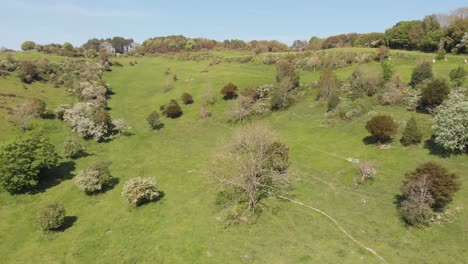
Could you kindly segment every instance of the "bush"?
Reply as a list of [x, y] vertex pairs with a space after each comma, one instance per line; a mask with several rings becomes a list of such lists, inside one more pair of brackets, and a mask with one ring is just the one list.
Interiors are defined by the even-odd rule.
[[37, 221], [41, 228], [46, 231], [47, 230], [54, 230], [59, 228], [64, 224], [65, 220], [65, 215], [66, 213], [64, 208], [63, 205], [55, 203], [56, 204], [50, 204], [42, 208], [38, 213], [37, 217]]
[[100, 161], [95, 163], [88, 169], [79, 171], [75, 179], [76, 184], [80, 190], [88, 194], [94, 193], [102, 190], [110, 184], [112, 178], [110, 174], [109, 167], [109, 163]]
[[394, 70], [391, 63], [388, 61], [386, 60], [381, 62], [382, 73], [382, 77], [384, 82], [387, 82], [391, 80], [394, 74]]
[[177, 118], [181, 116], [183, 113], [182, 109], [181, 108], [175, 100], [171, 100], [168, 104], [164, 105], [162, 109], [162, 113], [167, 117], [173, 118]]
[[[434, 202], [429, 204], [432, 209], [437, 210], [441, 210], [452, 201], [454, 193], [459, 190], [460, 184], [458, 181], [458, 176], [454, 173], [449, 172], [446, 168], [439, 164], [434, 162], [427, 162], [417, 167], [415, 171], [405, 174], [405, 181], [403, 187], [403, 191], [410, 184], [423, 180], [427, 186], [428, 193], [433, 201]], [[404, 192], [404, 193], [408, 199], [408, 193]]]
[[192, 104], [193, 102], [193, 98], [191, 94], [187, 93], [183, 93], [181, 96], [181, 101], [182, 99], [183, 103], [187, 105], [188, 104]]
[[109, 132], [111, 124], [110, 116], [105, 110], [91, 102], [84, 102], [75, 104], [71, 109], [65, 110], [63, 116], [64, 121], [71, 127], [72, 131], [76, 132], [80, 137], [87, 138], [91, 137], [98, 141], [102, 140]]
[[453, 85], [457, 87], [462, 86], [465, 80], [467, 73], [464, 68], [463, 66], [460, 66], [456, 68], [451, 70], [449, 74], [450, 80], [452, 81]]
[[423, 87], [421, 93], [421, 97], [419, 106], [424, 110], [431, 109], [441, 104], [447, 98], [450, 91], [449, 85], [445, 79], [434, 79], [427, 84], [427, 86]]
[[423, 82], [424, 80], [433, 78], [432, 65], [430, 62], [425, 61], [414, 68], [409, 85], [413, 87]]
[[225, 100], [229, 100], [237, 98], [237, 86], [230, 82], [226, 86], [225, 85], [221, 91], [221, 94], [223, 94], [223, 99]]
[[335, 73], [333, 71], [329, 70], [324, 70], [321, 74], [318, 82], [318, 86], [320, 90], [319, 97], [319, 98], [323, 99], [322, 98], [326, 99], [333, 94], [335, 94], [338, 86], [338, 80]]
[[402, 135], [402, 137], [400, 141], [403, 145], [407, 146], [420, 143], [422, 138], [422, 134], [417, 125], [416, 121], [413, 117], [411, 118], [410, 118], [406, 125], [405, 129]]
[[69, 138], [65, 140], [64, 145], [64, 156], [67, 158], [71, 158], [73, 159], [78, 157], [84, 153], [85, 149], [85, 147], [79, 140], [71, 138]]
[[439, 144], [445, 149], [452, 151], [464, 151], [468, 150], [468, 89], [464, 88], [458, 88], [450, 93], [449, 98], [441, 105], [437, 109], [437, 111], [433, 128], [435, 136], [435, 143]]
[[382, 143], [390, 140], [397, 132], [398, 126], [393, 120], [390, 116], [384, 115], [379, 115], [374, 117], [367, 122], [366, 127], [367, 131], [371, 133], [375, 138], [377, 141]]
[[72, 106], [68, 104], [62, 104], [58, 106], [55, 111], [56, 115], [59, 120], [63, 120], [63, 117], [66, 110], [68, 110], [72, 108]]
[[327, 112], [329, 112], [333, 110], [337, 107], [340, 102], [340, 99], [338, 95], [337, 94], [333, 94], [328, 98], [327, 107]]
[[160, 120], [160, 115], [155, 111], [154, 111], [149, 114], [151, 115], [148, 115], [147, 120], [148, 123], [152, 129], [156, 129], [159, 130], [162, 126], [163, 125], [161, 121]]
[[374, 95], [378, 90], [382, 82], [381, 79], [380, 72], [375, 71], [371, 71], [365, 72], [361, 69], [357, 68], [352, 74], [349, 79], [352, 94], [352, 98], [359, 98], [365, 95], [370, 96]]
[[138, 206], [144, 203], [155, 201], [159, 198], [160, 194], [157, 188], [156, 181], [155, 179], [137, 177], [129, 179], [123, 186], [122, 196], [130, 203], [135, 206]]
[[35, 42], [31, 41], [26, 41], [22, 43], [21, 48], [23, 51], [32, 50], [34, 49], [36, 45]]
[[3, 145], [0, 149], [0, 183], [4, 189], [11, 193], [16, 193], [28, 191], [37, 186], [39, 182], [39, 173], [44, 170], [54, 168], [58, 163], [58, 156], [53, 145], [49, 141], [49, 139], [44, 137], [40, 131], [31, 131], [20, 135], [15, 139]]
[[292, 88], [296, 88], [299, 87], [300, 83], [300, 76], [294, 65], [291, 61], [287, 59], [283, 59], [277, 63], [277, 65], [276, 82], [279, 83], [283, 80], [287, 78], [292, 82]]
[[356, 184], [362, 184], [369, 180], [374, 178], [377, 172], [373, 163], [369, 161], [360, 161], [358, 164], [358, 169], [361, 176], [360, 178], [356, 179], [355, 180]]
[[29, 84], [33, 82], [34, 80], [38, 80], [39, 78], [37, 67], [33, 62], [29, 61], [21, 61], [18, 68], [19, 72], [18, 75], [22, 82]]
[[435, 58], [437, 60], [441, 60], [445, 59], [446, 53], [445, 49], [441, 48], [442, 49], [439, 49]]
[[270, 101], [271, 105], [270, 109], [274, 111], [283, 110], [287, 109], [292, 103], [293, 101], [290, 95], [289, 96], [289, 91], [294, 88], [293, 82], [288, 78], [284, 78], [286, 79], [281, 80], [281, 82], [277, 83], [271, 94], [271, 99]]

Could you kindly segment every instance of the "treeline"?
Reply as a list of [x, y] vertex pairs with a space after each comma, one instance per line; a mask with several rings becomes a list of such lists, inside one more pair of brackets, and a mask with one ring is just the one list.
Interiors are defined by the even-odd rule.
[[386, 30], [385, 33], [371, 33], [363, 34], [351, 33], [332, 36], [322, 39], [316, 37], [312, 37], [305, 48], [310, 50], [325, 49], [341, 47], [377, 47], [384, 45], [392, 49], [417, 50], [425, 52], [433, 52], [441, 50], [455, 54], [464, 53], [468, 53], [468, 8], [459, 8], [447, 14], [440, 13], [427, 16], [421, 20], [405, 21], [400, 21], [391, 28]]
[[35, 50], [40, 52], [72, 57], [97, 57], [102, 50], [112, 54], [128, 53], [132, 55], [138, 55], [183, 52], [191, 52], [217, 50], [240, 50], [251, 51], [257, 54], [264, 52], [273, 52], [315, 50], [345, 47], [369, 47], [376, 48], [382, 46], [386, 46], [392, 49], [417, 50], [425, 52], [443, 51], [455, 54], [463, 54], [468, 52], [468, 8], [459, 8], [447, 14], [442, 13], [426, 16], [421, 20], [401, 21], [383, 33], [375, 32], [362, 34], [356, 33], [339, 34], [325, 38], [312, 37], [309, 41], [303, 40], [297, 40], [289, 47], [285, 44], [275, 40], [253, 40], [248, 42], [238, 39], [220, 41], [204, 38], [188, 38], [182, 35], [163, 36], [146, 39], [141, 45], [136, 43], [133, 39], [116, 36], [112, 38], [102, 39], [92, 38], [78, 48], [69, 43], [59, 44], [54, 43], [43, 45], [37, 44], [32, 41], [26, 41], [21, 45], [22, 50]]

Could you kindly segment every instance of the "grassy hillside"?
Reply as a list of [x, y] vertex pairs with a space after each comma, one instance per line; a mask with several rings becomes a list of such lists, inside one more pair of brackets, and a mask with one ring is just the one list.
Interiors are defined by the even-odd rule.
[[[133, 135], [120, 137], [108, 143], [86, 142], [90, 155], [68, 164], [50, 175], [63, 177], [61, 182], [36, 194], [12, 195], [0, 190], [0, 253], [3, 263], [322, 263], [379, 263], [378, 259], [352, 242], [329, 220], [316, 212], [292, 203], [271, 198], [265, 201], [265, 208], [256, 224], [225, 227], [217, 221], [218, 211], [214, 203], [217, 190], [204, 172], [220, 142], [229, 138], [236, 126], [227, 123], [222, 115], [228, 104], [222, 100], [219, 91], [226, 83], [233, 82], [241, 88], [275, 82], [275, 67], [257, 62], [243, 64], [235, 62], [209, 66], [209, 61], [180, 61], [165, 57], [119, 58], [125, 67], [115, 67], [104, 75], [104, 80], [111, 84], [115, 93], [109, 101], [111, 118], [124, 118], [132, 128]], [[441, 158], [421, 146], [405, 148], [396, 140], [390, 149], [381, 149], [374, 145], [367, 145], [362, 141], [368, 134], [364, 127], [368, 116], [332, 125], [324, 125], [326, 107], [315, 102], [317, 90], [312, 88], [289, 110], [276, 113], [262, 120], [290, 146], [291, 167], [297, 179], [291, 197], [304, 203], [321, 209], [333, 217], [357, 240], [374, 249], [390, 263], [460, 263], [467, 259], [468, 201], [468, 157], [464, 155]], [[408, 229], [400, 218], [394, 202], [405, 172], [428, 160], [436, 160], [459, 174], [463, 185], [450, 206], [448, 220], [424, 229]], [[15, 93], [17, 98], [0, 96], [0, 106], [12, 106], [27, 98], [38, 97], [46, 101], [49, 108], [54, 109], [58, 104], [75, 101], [62, 89], [39, 83], [24, 85], [13, 75], [0, 80], [0, 94]], [[97, 159], [111, 161], [111, 174], [119, 179], [119, 184], [104, 194], [87, 196], [77, 189], [71, 177]], [[123, 182], [135, 176], [156, 177], [164, 196], [160, 201], [137, 208], [129, 206], [121, 196]], [[38, 209], [51, 202], [63, 202], [69, 216], [73, 216], [66, 231], [44, 236], [34, 221]], [[195, 104], [181, 106], [185, 114], [177, 119], [163, 118], [164, 128], [159, 131], [150, 130], [145, 120], [147, 115], [172, 99], [179, 99], [183, 91], [194, 94]], [[358, 173], [353, 163], [347, 162], [346, 158], [375, 160], [378, 172], [376, 180], [363, 186], [354, 186], [353, 179]], [[392, 51], [392, 62], [404, 81], [409, 82], [412, 68], [422, 59], [432, 59], [432, 55], [409, 52], [406, 59]], [[63, 122], [56, 120], [36, 120], [35, 125], [43, 127], [61, 154], [64, 139], [72, 133]], [[375, 111], [391, 115], [399, 123], [415, 115], [424, 126], [426, 140], [430, 135], [431, 116], [407, 111], [400, 107], [377, 106]], [[449, 71], [463, 62], [463, 56], [448, 56], [448, 61], [437, 62], [434, 66], [436, 76], [447, 77]], [[210, 91], [218, 98], [212, 109], [213, 117], [206, 119], [199, 119], [200, 99]], [[5, 141], [21, 132], [7, 122], [7, 110], [0, 108], [0, 140]], [[300, 80], [306, 84], [318, 79], [319, 72], [303, 71]], [[176, 73], [179, 79], [170, 92], [164, 92], [166, 81]], [[347, 78], [355, 66], [338, 70], [339, 79]], [[18, 53], [14, 56], [32, 59], [43, 55]], [[239, 56], [243, 54], [218, 53], [219, 56]], [[138, 60], [138, 64], [132, 67], [127, 64], [131, 60]], [[168, 67], [172, 74], [167, 77], [164, 72]], [[380, 67], [372, 62], [364, 67]]]

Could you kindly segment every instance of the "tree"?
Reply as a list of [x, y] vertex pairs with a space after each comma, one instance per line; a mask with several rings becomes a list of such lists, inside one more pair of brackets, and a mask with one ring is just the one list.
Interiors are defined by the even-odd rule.
[[449, 74], [450, 80], [452, 81], [453, 85], [457, 87], [462, 86], [465, 80], [466, 74], [467, 76], [467, 70], [466, 72], [463, 66], [460, 66], [456, 68], [451, 70]]
[[148, 115], [147, 120], [148, 123], [152, 129], [156, 129], [159, 130], [162, 126], [163, 125], [161, 121], [160, 120], [160, 116], [157, 111], [153, 111]]
[[372, 134], [375, 138], [377, 141], [382, 143], [390, 140], [397, 132], [398, 126], [389, 115], [377, 115], [372, 118], [367, 122], [366, 126], [366, 130]]
[[326, 99], [330, 97], [331, 95], [336, 93], [338, 84], [338, 80], [334, 72], [331, 70], [326, 69], [321, 73], [320, 78], [318, 82], [318, 86], [320, 90], [319, 95], [320, 98]]
[[112, 125], [117, 132], [118, 134], [116, 135], [120, 136], [119, 135], [128, 133], [131, 128], [131, 127], [128, 126], [123, 118], [119, 118], [112, 121]]
[[66, 212], [63, 205], [56, 203], [52, 203], [54, 204], [49, 204], [42, 208], [38, 213], [37, 217], [37, 221], [39, 225], [44, 231], [53, 230], [60, 228], [60, 227], [64, 225]]
[[177, 101], [173, 100], [171, 100], [168, 104], [164, 105], [162, 109], [162, 113], [167, 117], [173, 118], [177, 118], [181, 116], [183, 113], [183, 112]]
[[420, 143], [422, 138], [422, 134], [417, 125], [416, 120], [412, 116], [407, 123], [401, 139], [400, 141], [403, 145], [407, 146]]
[[187, 93], [183, 93], [181, 96], [181, 101], [182, 99], [183, 103], [187, 105], [188, 104], [192, 104], [193, 102], [193, 98], [191, 94]]
[[31, 131], [20, 135], [15, 139], [3, 145], [0, 149], [0, 174], [0, 183], [4, 189], [11, 193], [18, 193], [28, 191], [37, 186], [39, 182], [39, 173], [44, 170], [54, 168], [58, 163], [58, 155], [56, 154], [54, 146], [50, 143], [48, 138], [44, 137], [40, 131]]
[[76, 184], [80, 190], [88, 194], [89, 194], [101, 191], [110, 184], [112, 178], [110, 174], [109, 167], [109, 162], [98, 161], [93, 164], [87, 169], [79, 171], [75, 179]]
[[26, 41], [22, 43], [21, 48], [24, 51], [33, 50], [35, 48], [36, 44], [35, 42], [31, 41]]
[[434, 213], [431, 207], [432, 207], [434, 203], [434, 199], [433, 199], [429, 189], [430, 185], [430, 181], [428, 175], [423, 175], [420, 177], [406, 182], [401, 186], [403, 200], [400, 204], [402, 216], [406, 223], [413, 226], [425, 225], [429, 225], [429, 224], [433, 217]]
[[438, 78], [431, 81], [422, 89], [421, 94], [420, 104], [419, 106], [423, 109], [430, 109], [436, 107], [442, 103], [448, 96], [450, 92], [449, 86], [446, 80]]
[[369, 180], [374, 178], [377, 172], [373, 163], [369, 161], [360, 161], [358, 164], [358, 169], [361, 177], [359, 179], [355, 179], [355, 182], [358, 184], [362, 184]]
[[33, 62], [27, 61], [21, 61], [18, 68], [19, 72], [18, 75], [22, 82], [29, 84], [33, 82], [34, 80], [38, 80], [39, 75], [38, 74], [37, 67]]
[[300, 76], [298, 71], [295, 67], [292, 61], [288, 59], [283, 59], [278, 62], [277, 65], [276, 82], [279, 83], [284, 79], [288, 78], [292, 84], [292, 88], [296, 88], [299, 87], [300, 83]]
[[433, 78], [432, 66], [431, 63], [425, 61], [415, 67], [412, 74], [410, 83], [409, 84], [413, 87], [423, 82], [424, 80]]
[[468, 90], [465, 88], [458, 88], [450, 93], [449, 98], [441, 105], [437, 108], [433, 128], [432, 126], [435, 136], [435, 142], [444, 148], [451, 151], [463, 151], [468, 150]]
[[84, 138], [92, 138], [98, 141], [102, 140], [108, 133], [110, 128], [111, 122], [109, 114], [103, 109], [95, 104], [91, 102], [83, 102], [75, 104], [71, 109], [65, 110], [63, 117], [64, 121], [71, 127], [72, 131], [76, 132], [80, 136]]
[[24, 103], [17, 106], [13, 109], [12, 114], [9, 120], [16, 125], [23, 131], [29, 128], [29, 124], [32, 118], [39, 117], [45, 112], [46, 108], [46, 103], [39, 99], [33, 98]]
[[454, 173], [449, 172], [446, 168], [439, 164], [434, 162], [426, 162], [417, 167], [414, 171], [407, 173], [405, 176], [404, 186], [426, 178], [426, 182], [428, 190], [427, 191], [431, 196], [434, 202], [430, 204], [430, 207], [435, 210], [441, 210], [448, 204], [452, 201], [454, 193], [459, 190], [460, 184], [458, 181], [458, 175]]
[[392, 78], [394, 74], [394, 70], [391, 63], [389, 61], [385, 60], [381, 62], [382, 73], [383, 81], [386, 82], [390, 81]]
[[160, 193], [157, 187], [156, 180], [153, 178], [146, 178], [136, 177], [130, 179], [124, 183], [122, 195], [128, 202], [134, 206], [138, 206], [148, 202], [156, 201], [160, 197]]
[[280, 82], [276, 84], [271, 94], [271, 98], [270, 102], [271, 102], [270, 108], [274, 111], [287, 109], [291, 104], [292, 103], [292, 99], [289, 94], [289, 91], [294, 88], [294, 84], [289, 78], [285, 78], [280, 81]]
[[435, 58], [437, 60], [441, 60], [445, 59], [446, 53], [445, 49], [441, 48], [442, 49], [439, 49]]
[[223, 99], [225, 100], [229, 100], [237, 98], [237, 86], [236, 86], [231, 82], [226, 85], [225, 85], [221, 91], [221, 94], [223, 94]]
[[238, 220], [254, 216], [261, 200], [287, 190], [290, 185], [288, 174], [288, 148], [286, 144], [278, 140], [270, 131], [268, 127], [258, 124], [251, 124], [237, 130], [234, 135], [231, 143], [226, 145], [226, 149], [219, 151], [213, 162], [210, 173], [216, 180], [222, 189], [220, 193], [225, 199], [223, 206], [229, 211], [234, 213], [226, 218]]
[[79, 140], [72, 138], [67, 138], [64, 143], [64, 155], [66, 158], [70, 158], [73, 159], [78, 157], [84, 153], [86, 148], [85, 147]]

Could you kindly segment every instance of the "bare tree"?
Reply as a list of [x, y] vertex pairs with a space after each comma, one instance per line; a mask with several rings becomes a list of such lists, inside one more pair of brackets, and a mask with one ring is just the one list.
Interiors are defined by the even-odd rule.
[[361, 184], [365, 182], [370, 179], [374, 178], [377, 172], [375, 168], [373, 163], [369, 161], [360, 161], [358, 164], [358, 169], [360, 173], [361, 177], [360, 178], [355, 180], [355, 181], [357, 184]]
[[428, 175], [424, 175], [416, 180], [408, 182], [402, 186], [402, 190], [405, 200], [401, 204], [402, 214], [405, 221], [410, 225], [427, 225], [431, 220], [433, 213], [431, 207], [434, 203], [434, 200], [430, 192], [430, 180]]
[[218, 153], [210, 170], [210, 174], [214, 177], [223, 190], [230, 193], [229, 198], [230, 202], [236, 207], [235, 212], [235, 218], [245, 218], [254, 215], [258, 206], [260, 200], [279, 192], [286, 190], [290, 185], [288, 174], [288, 148], [285, 144], [281, 142], [272, 134], [267, 126], [259, 124], [251, 124], [239, 129], [235, 132], [231, 143], [226, 145], [224, 149]]

